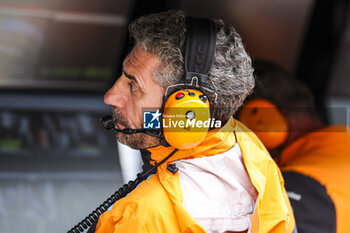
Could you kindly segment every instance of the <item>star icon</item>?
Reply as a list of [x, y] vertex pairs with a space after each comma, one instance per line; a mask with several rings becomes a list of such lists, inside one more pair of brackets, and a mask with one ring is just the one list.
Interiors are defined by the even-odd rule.
[[160, 114], [158, 109], [155, 113], [151, 113], [151, 114], [153, 117], [151, 121], [152, 122], [160, 116], [161, 116], [161, 112]]

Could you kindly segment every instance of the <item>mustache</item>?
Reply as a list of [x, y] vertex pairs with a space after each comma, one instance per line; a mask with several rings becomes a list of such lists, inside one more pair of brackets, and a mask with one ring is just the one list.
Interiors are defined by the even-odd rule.
[[121, 115], [123, 114], [117, 109], [118, 108], [112, 107], [112, 111], [114, 119], [122, 124], [127, 128], [130, 128], [129, 124], [125, 116]]

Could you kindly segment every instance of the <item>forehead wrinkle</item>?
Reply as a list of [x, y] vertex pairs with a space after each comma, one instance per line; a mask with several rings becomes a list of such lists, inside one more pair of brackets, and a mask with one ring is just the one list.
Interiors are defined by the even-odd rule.
[[[140, 58], [138, 57], [146, 57], [147, 66], [143, 66], [143, 71], [141, 72], [130, 70], [126, 71], [126, 73], [132, 75], [143, 89], [144, 89], [145, 85], [145, 81], [141, 78], [143, 74], [144, 73], [148, 72], [151, 76], [152, 82], [159, 85], [159, 84], [154, 81], [154, 75], [155, 77], [157, 71], [161, 66], [161, 62], [157, 55], [156, 54], [147, 52], [143, 50], [137, 46], [134, 47], [134, 48], [128, 55], [124, 60], [123, 65], [123, 70], [125, 70], [125, 66], [128, 66], [130, 63], [132, 68], [133, 67], [138, 64], [142, 62]], [[148, 90], [146, 91], [152, 93], [152, 89]], [[138, 56], [135, 55], [137, 54]]]
[[131, 51], [124, 60], [123, 63], [123, 73], [125, 76], [127, 78], [134, 81], [143, 89], [144, 89], [144, 84], [141, 78], [139, 78], [137, 73], [135, 74], [134, 72], [126, 71], [125, 70], [125, 66], [131, 64], [132, 67], [133, 65], [133, 64], [132, 60], [135, 59], [137, 60], [137, 57], [135, 56], [133, 51]]

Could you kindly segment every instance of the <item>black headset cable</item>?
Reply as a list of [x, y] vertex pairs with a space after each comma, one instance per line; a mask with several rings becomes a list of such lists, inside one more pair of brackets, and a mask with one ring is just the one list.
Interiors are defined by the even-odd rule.
[[137, 174], [137, 178], [136, 179], [125, 184], [98, 207], [80, 222], [66, 233], [81, 233], [85, 231], [89, 227], [95, 224], [102, 213], [103, 213], [118, 200], [124, 197], [133, 190], [143, 181], [148, 178], [148, 176], [155, 173], [158, 167], [162, 164], [178, 151], [176, 147], [171, 153], [158, 163], [157, 163], [148, 170]]

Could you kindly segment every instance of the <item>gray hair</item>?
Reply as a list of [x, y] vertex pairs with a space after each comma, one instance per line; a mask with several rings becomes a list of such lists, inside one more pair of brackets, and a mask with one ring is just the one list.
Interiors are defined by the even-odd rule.
[[[218, 96], [216, 109], [213, 117], [225, 123], [236, 111], [242, 104], [244, 100], [251, 92], [254, 87], [255, 82], [253, 74], [253, 70], [250, 58], [245, 50], [240, 36], [233, 27], [226, 24], [220, 19], [214, 20], [218, 30], [217, 35], [215, 60], [209, 74], [210, 77], [217, 89]], [[184, 74], [184, 54], [186, 34], [186, 17], [183, 11], [177, 10], [172, 10], [164, 12], [148, 15], [139, 18], [130, 24], [129, 30], [137, 45], [144, 51], [157, 54], [162, 62], [162, 66], [154, 77], [156, 82], [165, 88], [178, 83]], [[211, 87], [209, 83], [205, 83], [203, 87]]]

